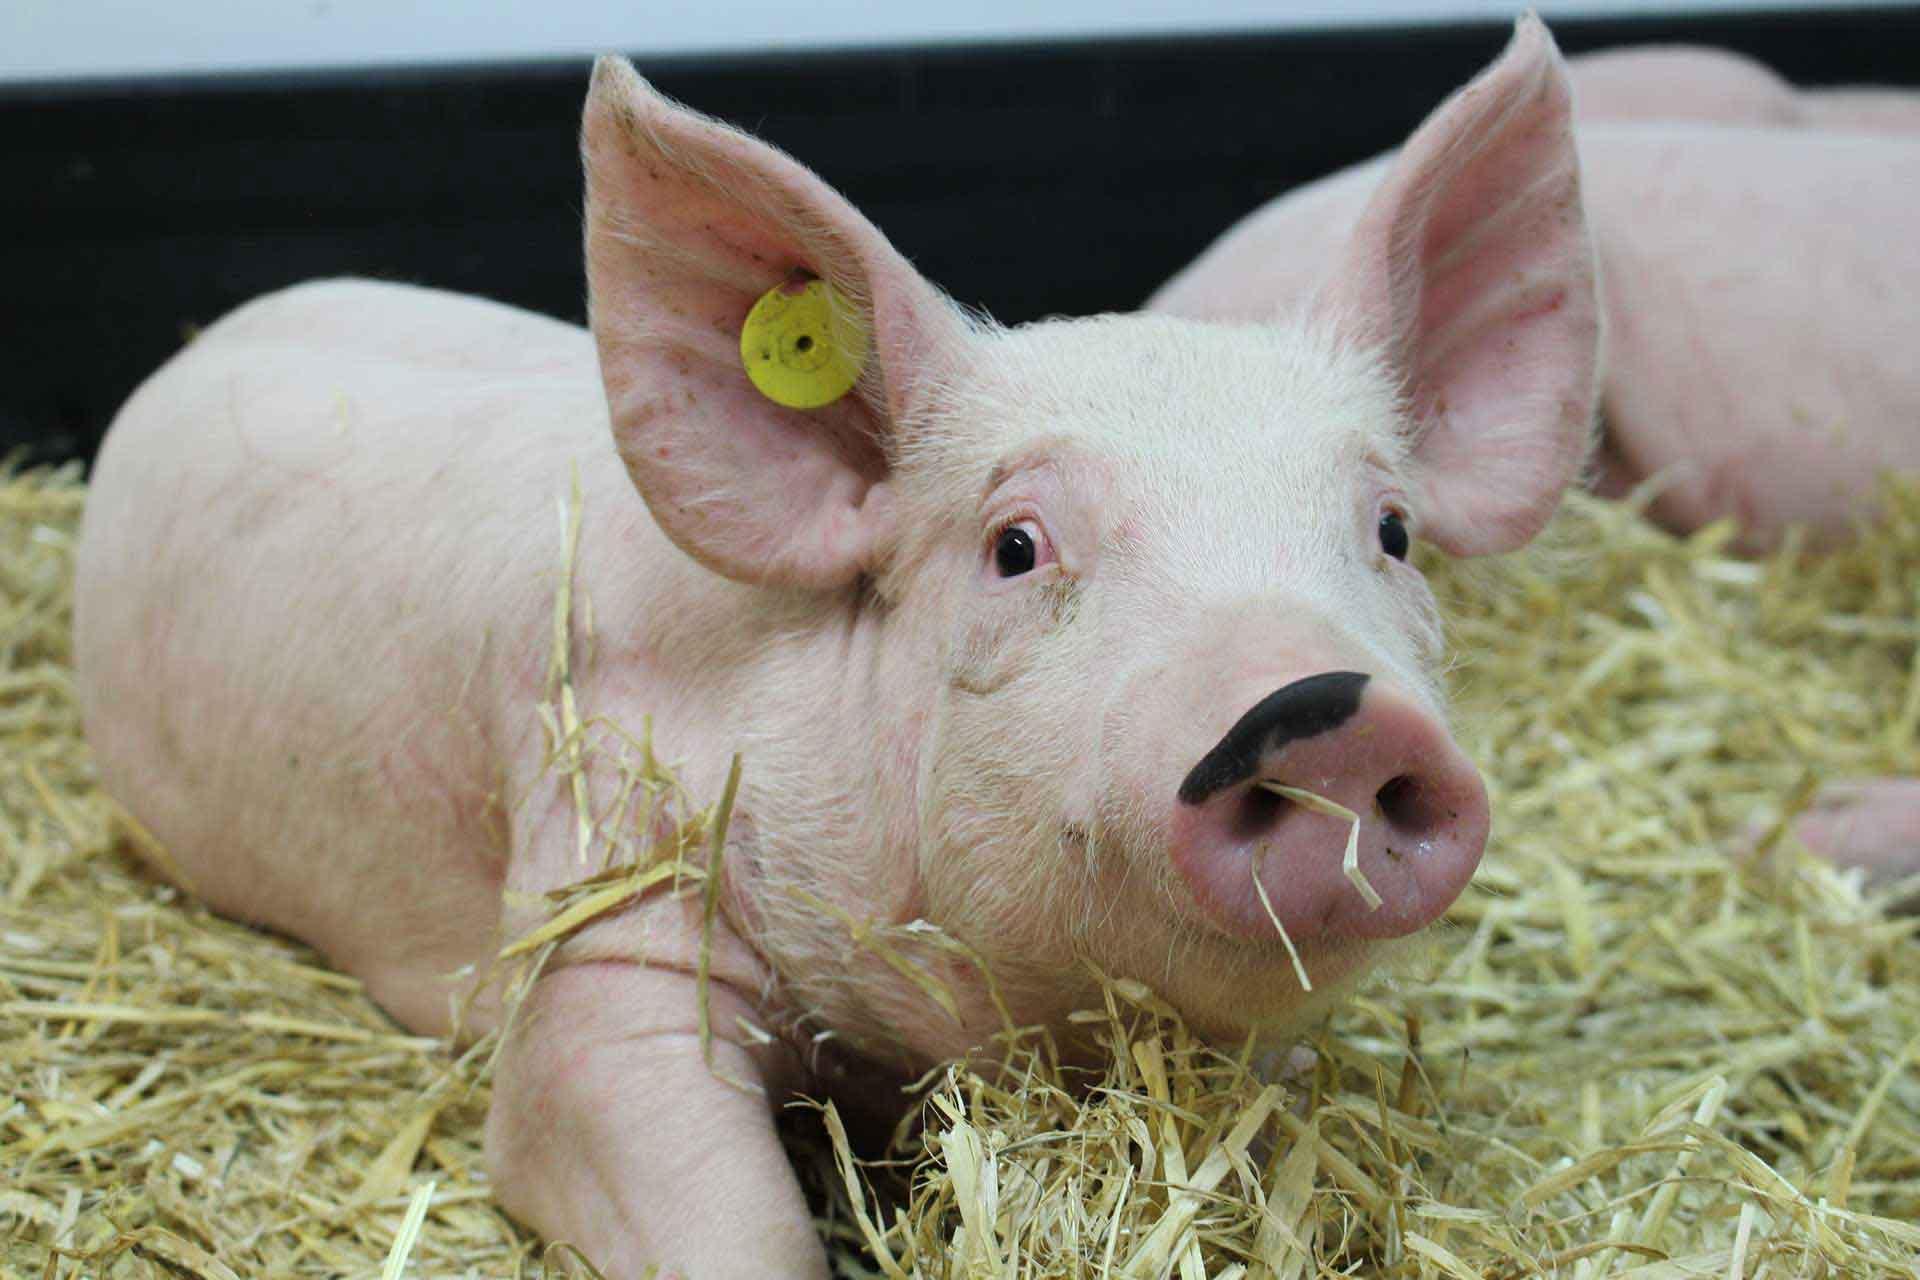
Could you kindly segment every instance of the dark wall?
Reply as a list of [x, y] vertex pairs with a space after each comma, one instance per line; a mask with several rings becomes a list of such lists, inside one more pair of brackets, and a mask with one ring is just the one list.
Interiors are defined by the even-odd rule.
[[[582, 317], [576, 129], [587, 64], [571, 61], [456, 69], [0, 87], [0, 282], [0, 450], [27, 443], [39, 459], [89, 455], [121, 400], [192, 331], [248, 297], [305, 278], [349, 272], [470, 291], [576, 320]], [[937, 283], [1004, 321], [1131, 307], [1235, 218], [1288, 187], [1395, 144], [1436, 102], [1498, 51], [1508, 28], [1483, 26], [641, 63], [667, 94], [742, 125], [793, 153], [850, 197]], [[1749, 52], [1805, 84], [1865, 81], [1920, 86], [1920, 10], [1555, 23], [1568, 52], [1655, 39], [1715, 43]]]

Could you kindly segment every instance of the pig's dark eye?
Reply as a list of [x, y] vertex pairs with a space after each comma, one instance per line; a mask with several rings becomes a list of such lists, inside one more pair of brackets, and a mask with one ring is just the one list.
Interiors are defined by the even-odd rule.
[[1410, 538], [1403, 516], [1396, 511], [1388, 510], [1381, 515], [1378, 526], [1378, 534], [1383, 552], [1397, 560], [1406, 560], [1410, 547]]
[[1038, 551], [1033, 535], [1021, 525], [1012, 525], [1001, 531], [995, 543], [995, 563], [1001, 577], [1013, 577], [1028, 573], [1035, 567]]

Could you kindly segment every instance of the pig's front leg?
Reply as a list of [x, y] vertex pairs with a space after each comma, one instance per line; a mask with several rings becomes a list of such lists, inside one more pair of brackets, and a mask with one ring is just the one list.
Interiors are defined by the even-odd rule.
[[[550, 1240], [569, 1242], [614, 1280], [644, 1276], [650, 1264], [689, 1280], [825, 1280], [826, 1257], [773, 1124], [772, 1110], [792, 1082], [796, 1067], [784, 1045], [746, 1047], [728, 1040], [741, 1019], [758, 1020], [748, 1001], [721, 983], [711, 983], [708, 995], [713, 1030], [713, 1069], [704, 1061], [698, 1036], [696, 983], [692, 974], [624, 960], [590, 958], [550, 969], [536, 982], [501, 1054], [487, 1127], [487, 1154], [497, 1196], [506, 1209]], [[765, 1089], [764, 1097], [717, 1078], [720, 1073]]]

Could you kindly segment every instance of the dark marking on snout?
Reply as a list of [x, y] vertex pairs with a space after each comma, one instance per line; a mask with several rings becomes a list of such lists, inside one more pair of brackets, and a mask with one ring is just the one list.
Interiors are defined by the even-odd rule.
[[1302, 678], [1268, 695], [1242, 716], [1188, 774], [1179, 788], [1178, 799], [1186, 805], [1199, 805], [1218, 792], [1252, 777], [1267, 753], [1290, 743], [1333, 730], [1355, 715], [1369, 676], [1363, 673], [1335, 671]]

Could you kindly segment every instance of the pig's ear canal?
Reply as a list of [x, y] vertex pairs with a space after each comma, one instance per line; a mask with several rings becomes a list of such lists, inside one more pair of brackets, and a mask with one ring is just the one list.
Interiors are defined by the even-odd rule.
[[1384, 346], [1408, 396], [1415, 423], [1425, 533], [1442, 548], [1466, 556], [1518, 548], [1541, 530], [1586, 459], [1596, 406], [1601, 326], [1594, 255], [1581, 197], [1565, 66], [1546, 29], [1532, 15], [1522, 18], [1507, 49], [1493, 65], [1434, 112], [1407, 143], [1367, 207], [1316, 309], [1329, 321], [1359, 340]]
[[[623, 59], [603, 58], [596, 66], [582, 130], [587, 184], [586, 252], [591, 318], [617, 449], [658, 524], [679, 547], [715, 572], [749, 583], [824, 589], [845, 586], [878, 566], [896, 535], [889, 469], [897, 428], [917, 393], [966, 339], [963, 318], [848, 203], [797, 162], [756, 140], [662, 99]], [[790, 292], [818, 279], [836, 318], [822, 338], [864, 348], [849, 357], [860, 375], [850, 388], [762, 391], [743, 366], [742, 331], [757, 301], [784, 284]], [[823, 355], [813, 338], [795, 339], [802, 356]]]

